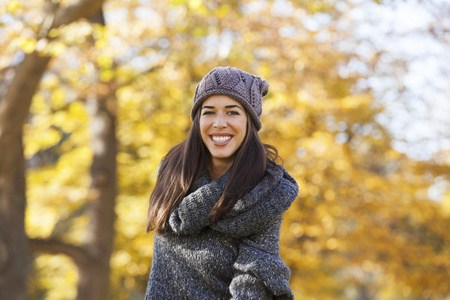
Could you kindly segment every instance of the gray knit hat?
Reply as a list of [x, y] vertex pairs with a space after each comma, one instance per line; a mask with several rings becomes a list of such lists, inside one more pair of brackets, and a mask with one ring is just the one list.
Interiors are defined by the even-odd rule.
[[262, 97], [268, 93], [269, 85], [265, 80], [236, 68], [228, 67], [216, 67], [207, 74], [198, 84], [195, 91], [193, 102], [193, 106], [191, 110], [191, 119], [193, 120], [198, 109], [204, 100], [213, 95], [225, 95], [237, 101], [244, 106], [251, 117], [258, 131], [261, 129], [262, 125], [261, 121], [262, 107]]

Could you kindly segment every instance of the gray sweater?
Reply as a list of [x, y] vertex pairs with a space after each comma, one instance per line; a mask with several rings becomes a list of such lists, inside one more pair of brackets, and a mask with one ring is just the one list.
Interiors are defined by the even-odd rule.
[[282, 166], [272, 167], [267, 170], [274, 178], [266, 174], [259, 184], [233, 206], [219, 221], [212, 223], [208, 215], [223, 193], [229, 175], [228, 171], [216, 181], [211, 181], [208, 174], [203, 174], [192, 189], [191, 193], [187, 195], [169, 217], [169, 228], [164, 236], [155, 235], [152, 266], [145, 299], [270, 299], [294, 299], [288, 284], [290, 271], [279, 256], [279, 236], [283, 213], [288, 209], [298, 194], [298, 185]]

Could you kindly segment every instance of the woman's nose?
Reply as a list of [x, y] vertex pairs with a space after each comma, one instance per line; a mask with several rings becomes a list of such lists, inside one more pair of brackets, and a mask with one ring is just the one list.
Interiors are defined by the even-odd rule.
[[217, 128], [223, 128], [227, 126], [227, 123], [225, 117], [221, 114], [217, 114], [216, 118], [215, 118], [213, 126]]

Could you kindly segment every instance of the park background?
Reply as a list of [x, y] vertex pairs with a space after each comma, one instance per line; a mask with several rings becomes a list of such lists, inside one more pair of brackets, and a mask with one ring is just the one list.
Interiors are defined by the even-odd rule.
[[260, 76], [271, 84], [263, 105], [261, 140], [277, 147], [287, 169], [299, 183], [300, 195], [285, 216], [281, 234], [281, 256], [292, 271], [290, 284], [297, 299], [450, 299], [450, 2], [443, 0], [272, 0], [166, 0], [33, 0], [0, 0], [0, 299], [114, 299], [143, 299], [151, 263], [153, 235], [145, 233], [148, 198], [155, 183], [157, 165], [170, 148], [185, 138], [191, 124], [189, 113], [196, 84], [213, 66], [234, 66]]

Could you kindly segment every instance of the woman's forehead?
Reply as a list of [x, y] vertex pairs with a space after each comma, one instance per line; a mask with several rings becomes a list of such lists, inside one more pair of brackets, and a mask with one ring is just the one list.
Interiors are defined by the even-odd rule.
[[209, 97], [203, 102], [202, 107], [209, 106], [220, 107], [224, 107], [232, 105], [236, 105], [240, 107], [240, 109], [244, 107], [237, 101], [225, 95], [214, 95]]

